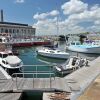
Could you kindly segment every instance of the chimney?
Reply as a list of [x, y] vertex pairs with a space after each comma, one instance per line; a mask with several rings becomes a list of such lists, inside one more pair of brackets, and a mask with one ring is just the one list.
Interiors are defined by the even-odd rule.
[[3, 11], [2, 9], [0, 13], [1, 21], [1, 22], [5, 21], [3, 19]]

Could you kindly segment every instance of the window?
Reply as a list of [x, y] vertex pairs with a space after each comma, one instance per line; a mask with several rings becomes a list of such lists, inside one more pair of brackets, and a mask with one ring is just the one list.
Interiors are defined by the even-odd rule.
[[0, 42], [2, 42], [2, 39], [0, 39]]
[[19, 30], [17, 28], [17, 33], [19, 33]]
[[50, 53], [55, 53], [52, 51], [50, 51]]
[[7, 63], [3, 60], [1, 61], [5, 64]]
[[3, 54], [3, 58], [6, 58], [8, 55], [7, 54]]
[[76, 43], [76, 45], [80, 45], [80, 43]]
[[1, 59], [2, 58], [2, 54], [0, 54]]
[[15, 33], [15, 30], [13, 28], [13, 33]]
[[12, 33], [12, 29], [9, 29], [9, 33]]
[[71, 45], [75, 45], [75, 43], [71, 43]]
[[5, 33], [8, 33], [8, 29], [5, 29]]
[[2, 29], [1, 27], [1, 33], [5, 32], [4, 31], [3, 27]]
[[13, 55], [13, 53], [9, 53], [9, 55]]

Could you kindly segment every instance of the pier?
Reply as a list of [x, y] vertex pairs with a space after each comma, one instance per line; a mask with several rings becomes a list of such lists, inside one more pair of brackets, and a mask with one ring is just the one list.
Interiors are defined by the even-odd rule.
[[[6, 74], [6, 77], [4, 73], [0, 68], [0, 99], [3, 100], [19, 100], [21, 97], [21, 93], [22, 95], [23, 91], [31, 90], [33, 91], [37, 90], [38, 91], [42, 91], [43, 93], [43, 100], [51, 100], [46, 93], [48, 93], [63, 92], [70, 93], [69, 97], [70, 99], [71, 100], [77, 100], [77, 99], [88, 87], [95, 79], [100, 73], [100, 57], [98, 57], [98, 58], [90, 62], [88, 66], [85, 67], [85, 66], [66, 76], [62, 78], [58, 77], [51, 77], [52, 73], [53, 74], [55, 73], [48, 72], [48, 73], [44, 72], [39, 74], [47, 74], [49, 73], [50, 77], [48, 78], [39, 78], [35, 77], [37, 73], [17, 73], [13, 74], [14, 77], [7, 76]], [[26, 78], [24, 77], [26, 74], [30, 74], [34, 77], [30, 78]], [[20, 74], [24, 75], [23, 76], [23, 77], [16, 77]], [[46, 98], [48, 97], [48, 99]]]

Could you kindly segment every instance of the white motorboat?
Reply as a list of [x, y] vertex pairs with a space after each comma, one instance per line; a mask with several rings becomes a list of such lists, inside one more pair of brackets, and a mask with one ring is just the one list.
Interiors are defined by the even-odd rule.
[[89, 53], [100, 54], [100, 40], [96, 40], [94, 41], [89, 42], [85, 41], [82, 45], [80, 42], [71, 42], [67, 47], [67, 49], [72, 51], [85, 53]]
[[87, 66], [88, 64], [88, 63], [87, 59], [85, 59], [78, 57], [70, 57], [65, 63], [57, 65], [54, 66], [54, 70], [55, 69], [57, 73], [64, 74], [68, 74], [83, 66]]
[[69, 54], [69, 53], [55, 49], [46, 48], [42, 48], [42, 49], [37, 50], [37, 54], [45, 57], [55, 58], [62, 59], [68, 59], [70, 55]]
[[8, 50], [9, 51], [0, 51], [0, 66], [4, 68], [4, 70], [8, 72], [10, 74], [14, 73], [15, 71], [15, 73], [20, 71], [22, 67], [23, 63], [22, 60], [17, 57], [18, 56], [13, 55], [12, 51]]

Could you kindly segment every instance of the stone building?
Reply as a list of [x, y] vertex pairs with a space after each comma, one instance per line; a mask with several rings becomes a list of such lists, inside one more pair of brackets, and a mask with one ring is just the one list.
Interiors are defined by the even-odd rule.
[[1, 18], [0, 25], [0, 35], [6, 35], [4, 34], [9, 35], [13, 37], [30, 37], [35, 36], [35, 31], [36, 29], [31, 26], [30, 26], [27, 24], [18, 23], [8, 22], [4, 22], [3, 17], [3, 10], [1, 10], [0, 18], [1, 16], [0, 20]]

